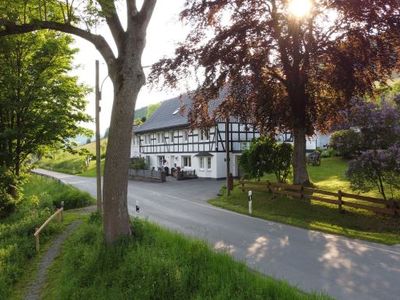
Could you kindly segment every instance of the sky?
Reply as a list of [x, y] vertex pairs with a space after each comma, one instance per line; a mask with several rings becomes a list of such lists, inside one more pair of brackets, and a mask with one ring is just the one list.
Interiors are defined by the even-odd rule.
[[[142, 60], [142, 66], [149, 66], [165, 56], [172, 56], [178, 42], [183, 41], [187, 32], [179, 20], [179, 13], [182, 9], [184, 4], [184, 0], [158, 0], [156, 5], [155, 10], [147, 31], [147, 41]], [[101, 133], [104, 133], [109, 126], [113, 97], [113, 89], [111, 81], [107, 76], [107, 67], [101, 56], [92, 44], [80, 38], [75, 38], [75, 42], [73, 46], [80, 50], [75, 57], [74, 64], [76, 68], [72, 73], [78, 77], [80, 82], [94, 89], [95, 79], [95, 61], [97, 58], [100, 62], [100, 85], [104, 81], [102, 88], [101, 112], [100, 123]], [[144, 86], [139, 94], [136, 105], [136, 109], [171, 98], [185, 92], [184, 90], [151, 90], [148, 86]], [[94, 117], [95, 112], [95, 108], [94, 104], [95, 100], [94, 93], [90, 93], [87, 98], [88, 104], [87, 113]], [[106, 26], [100, 26], [96, 29], [96, 33], [103, 35], [110, 42], [112, 38]], [[94, 130], [95, 126], [93, 123], [83, 125]], [[149, 72], [148, 68], [144, 68], [145, 73]], [[123, 12], [124, 6], [120, 5]], [[121, 20], [125, 19], [122, 15]]]

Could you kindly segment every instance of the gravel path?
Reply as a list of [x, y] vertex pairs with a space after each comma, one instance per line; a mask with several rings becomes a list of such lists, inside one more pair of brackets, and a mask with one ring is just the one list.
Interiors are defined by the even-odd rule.
[[40, 295], [45, 282], [46, 282], [48, 270], [55, 258], [59, 255], [61, 247], [63, 243], [72, 233], [76, 229], [77, 229], [82, 222], [81, 220], [77, 220], [68, 225], [64, 232], [57, 237], [53, 242], [51, 246], [44, 255], [41, 260], [37, 274], [35, 279], [30, 286], [28, 290], [27, 294], [25, 298], [27, 300], [35, 300], [40, 299]]

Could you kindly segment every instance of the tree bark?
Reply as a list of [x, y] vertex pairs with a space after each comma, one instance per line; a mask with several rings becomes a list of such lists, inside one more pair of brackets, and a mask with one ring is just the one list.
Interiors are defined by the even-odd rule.
[[122, 68], [110, 76], [114, 85], [114, 98], [105, 163], [104, 176], [103, 199], [103, 222], [105, 238], [106, 242], [110, 244], [120, 238], [131, 234], [127, 202], [128, 173], [130, 154], [130, 147], [132, 134], [132, 124], [134, 117], [134, 110], [137, 97], [141, 87], [144, 83], [144, 74], [140, 64], [137, 60], [132, 59], [130, 55], [125, 55], [125, 63], [121, 64]]
[[308, 176], [306, 157], [306, 128], [295, 128], [293, 132], [294, 136], [294, 144], [293, 167], [293, 184], [299, 184], [310, 185], [309, 174]]

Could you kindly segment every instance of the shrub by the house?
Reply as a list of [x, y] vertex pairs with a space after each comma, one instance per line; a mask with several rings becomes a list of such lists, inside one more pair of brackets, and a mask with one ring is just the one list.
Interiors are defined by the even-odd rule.
[[333, 133], [330, 140], [330, 147], [336, 151], [337, 153], [345, 158], [350, 158], [354, 157], [358, 154], [361, 149], [361, 137], [360, 133], [352, 129], [347, 129], [345, 130], [340, 130]]
[[240, 165], [248, 177], [253, 178], [259, 178], [267, 173], [274, 173], [278, 182], [285, 182], [290, 173], [291, 169], [290, 167], [292, 159], [293, 151], [292, 145], [285, 143], [278, 143], [270, 137], [263, 137], [255, 140], [251, 143], [250, 148], [244, 151], [240, 159]]

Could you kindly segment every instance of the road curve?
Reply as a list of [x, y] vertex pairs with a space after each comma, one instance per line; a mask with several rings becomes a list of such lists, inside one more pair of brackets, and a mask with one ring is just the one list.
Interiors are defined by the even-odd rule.
[[[193, 180], [182, 182], [153, 183], [130, 181], [128, 188], [128, 202], [130, 214], [137, 215], [134, 208], [137, 200], [141, 208], [140, 216], [179, 232], [207, 241], [213, 248], [227, 252], [250, 267], [270, 276], [283, 279], [305, 291], [318, 291], [323, 292], [337, 299], [380, 299], [391, 300], [400, 299], [400, 246], [387, 246], [299, 228], [254, 218], [214, 207], [206, 203], [207, 199], [215, 196], [222, 182], [211, 180]], [[34, 170], [38, 173], [56, 178], [94, 195], [96, 194], [95, 178], [87, 178], [41, 170]]]

